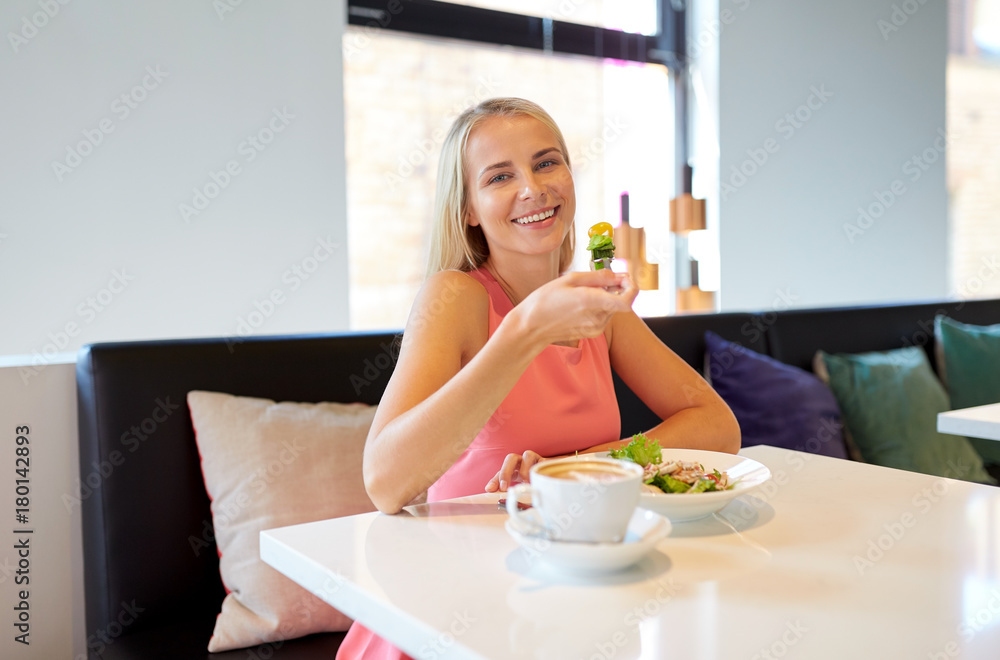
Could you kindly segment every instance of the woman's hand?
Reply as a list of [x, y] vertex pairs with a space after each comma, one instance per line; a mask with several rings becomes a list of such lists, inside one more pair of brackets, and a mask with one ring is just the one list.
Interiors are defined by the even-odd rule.
[[513, 311], [532, 335], [545, 345], [552, 343], [571, 341], [598, 336], [604, 332], [609, 322], [616, 314], [629, 311], [639, 289], [628, 275], [602, 270], [593, 272], [571, 272], [544, 285], [527, 296]]
[[529, 450], [520, 455], [512, 453], [507, 455], [498, 473], [487, 483], [485, 488], [486, 492], [505, 492], [514, 481], [528, 482], [530, 467], [545, 459], [533, 451]]

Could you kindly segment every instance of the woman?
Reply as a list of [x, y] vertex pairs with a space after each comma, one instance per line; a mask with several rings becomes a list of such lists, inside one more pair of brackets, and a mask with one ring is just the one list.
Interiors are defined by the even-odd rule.
[[[416, 300], [404, 332], [398, 361], [374, 419], [364, 453], [364, 480], [373, 503], [384, 513], [395, 513], [426, 490], [430, 501], [488, 491], [504, 491], [514, 482], [528, 479], [528, 469], [541, 459], [581, 451], [600, 451], [623, 445], [611, 369], [664, 421], [645, 433], [665, 446], [736, 452], [740, 446], [739, 426], [727, 405], [630, 310], [638, 289], [628, 276], [607, 271], [563, 274], [571, 263], [574, 241], [575, 193], [568, 151], [558, 127], [546, 112], [532, 102], [509, 98], [487, 100], [458, 117], [445, 141], [440, 162], [429, 275]], [[402, 657], [396, 651], [356, 623], [337, 657]]]

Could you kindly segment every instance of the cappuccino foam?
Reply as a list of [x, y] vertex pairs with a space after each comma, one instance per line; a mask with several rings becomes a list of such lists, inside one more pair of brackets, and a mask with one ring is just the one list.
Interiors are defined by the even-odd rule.
[[594, 483], [605, 483], [619, 480], [633, 476], [630, 472], [604, 463], [578, 462], [580, 463], [562, 463], [537, 469], [538, 473], [548, 477]]

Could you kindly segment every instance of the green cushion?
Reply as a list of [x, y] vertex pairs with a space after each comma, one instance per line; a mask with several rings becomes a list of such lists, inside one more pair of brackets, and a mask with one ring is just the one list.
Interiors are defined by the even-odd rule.
[[866, 462], [933, 475], [986, 483], [994, 482], [983, 467], [982, 459], [965, 437], [937, 433], [936, 428], [938, 413], [949, 410], [947, 394], [935, 375], [923, 349], [919, 347], [909, 347], [890, 351], [859, 354], [821, 354], [829, 379], [829, 385], [835, 396], [852, 439]]
[[[961, 323], [939, 314], [935, 319], [935, 332], [938, 367], [950, 396], [952, 410], [1000, 402], [1000, 324], [988, 326], [978, 326]], [[1000, 442], [990, 440], [971, 438], [972, 443], [987, 464], [1000, 464]]]

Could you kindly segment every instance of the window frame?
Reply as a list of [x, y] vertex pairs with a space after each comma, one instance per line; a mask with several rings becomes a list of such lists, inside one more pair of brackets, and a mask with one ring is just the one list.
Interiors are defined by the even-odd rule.
[[347, 23], [354, 26], [392, 30], [429, 36], [525, 48], [542, 51], [663, 65], [673, 72], [680, 71], [685, 64], [685, 4], [683, 0], [658, 0], [659, 32], [655, 35], [645, 35], [551, 19], [434, 0], [347, 0]]

